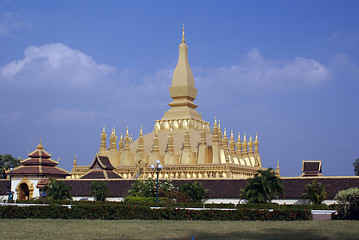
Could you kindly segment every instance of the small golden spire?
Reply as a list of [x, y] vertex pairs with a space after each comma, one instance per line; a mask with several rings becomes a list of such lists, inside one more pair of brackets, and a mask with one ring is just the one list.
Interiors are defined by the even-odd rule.
[[233, 140], [234, 142], [233, 130], [231, 130], [231, 133], [230, 140]]
[[276, 171], [279, 176], [280, 176], [280, 170], [279, 163], [279, 159], [277, 159], [277, 170]]
[[185, 39], [184, 26], [184, 21], [183, 23], [183, 27], [182, 31], [183, 29], [182, 34], [182, 43], [185, 43]]
[[75, 152], [74, 163], [73, 161], [73, 166], [77, 166], [77, 161], [76, 154]]
[[142, 126], [141, 124], [140, 132], [140, 136], [143, 136], [143, 133]]
[[238, 142], [240, 143], [241, 141], [240, 136], [240, 132], [238, 132], [238, 136], [237, 141]]
[[103, 125], [103, 131], [101, 132], [105, 133], [105, 125]]

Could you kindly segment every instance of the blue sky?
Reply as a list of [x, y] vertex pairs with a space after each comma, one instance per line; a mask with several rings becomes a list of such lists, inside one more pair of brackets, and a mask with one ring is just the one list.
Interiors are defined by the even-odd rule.
[[60, 166], [70, 171], [75, 153], [79, 164], [84, 165], [90, 164], [99, 147], [102, 126], [106, 125], [108, 132], [115, 126], [117, 133], [124, 132], [127, 126], [136, 139], [142, 124], [145, 133], [152, 131], [156, 119], [160, 119], [171, 101], [168, 89], [177, 60], [183, 20], [185, 22], [186, 42], [189, 47], [189, 58], [198, 91], [196, 102], [202, 117], [212, 125], [215, 115], [227, 130], [254, 135], [258, 131], [263, 167], [275, 167], [279, 158], [282, 176], [300, 176], [302, 160], [322, 160], [323, 174], [327, 176], [353, 175], [353, 161], [359, 157], [358, 97], [359, 87], [359, 1], [326, 1], [62, 1], [1, 1], [0, 9], [0, 153], [25, 158], [28, 151], [35, 149], [41, 136], [45, 149], [53, 153], [54, 160], [60, 158]]

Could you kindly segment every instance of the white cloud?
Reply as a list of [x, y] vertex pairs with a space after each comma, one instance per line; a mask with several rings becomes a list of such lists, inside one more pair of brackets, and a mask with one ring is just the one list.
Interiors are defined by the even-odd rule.
[[31, 25], [20, 19], [22, 18], [19, 15], [12, 12], [2, 12], [0, 16], [0, 35], [7, 36], [7, 37], [12, 36], [13, 32], [18, 30], [21, 28], [29, 28], [32, 26]]
[[274, 90], [291, 90], [318, 86], [330, 80], [331, 76], [331, 72], [326, 66], [315, 60], [301, 57], [297, 57], [292, 60], [284, 60], [280, 61], [276, 60], [269, 60], [264, 58], [257, 49], [253, 49], [247, 53], [239, 63], [229, 67], [213, 68], [204, 68], [196, 69], [199, 73], [198, 82], [201, 84], [207, 84], [220, 81], [225, 82], [228, 87], [239, 87], [239, 89], [247, 89], [253, 87], [257, 89]]
[[53, 85], [57, 87], [63, 86], [78, 87], [88, 86], [101, 81], [105, 83], [106, 80], [110, 80], [117, 72], [116, 68], [103, 64], [98, 64], [89, 56], [75, 49], [72, 49], [62, 44], [58, 43], [59, 44], [49, 44], [38, 47], [32, 46], [26, 48], [23, 59], [14, 61], [0, 68], [0, 81], [6, 81], [18, 85], [22, 84], [35, 86], [40, 85]]

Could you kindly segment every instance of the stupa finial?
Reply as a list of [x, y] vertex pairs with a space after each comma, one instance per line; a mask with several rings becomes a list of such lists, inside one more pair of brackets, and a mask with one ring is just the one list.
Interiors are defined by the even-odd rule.
[[182, 36], [182, 43], [185, 43], [185, 38], [184, 25], [184, 21], [183, 23]]

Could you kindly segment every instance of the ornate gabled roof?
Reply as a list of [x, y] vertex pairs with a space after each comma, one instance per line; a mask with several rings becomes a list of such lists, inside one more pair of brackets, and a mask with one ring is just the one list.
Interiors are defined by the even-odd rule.
[[[36, 150], [27, 155], [30, 157], [20, 162], [20, 166], [13, 168], [12, 175], [30, 175], [43, 176], [60, 177], [64, 177], [72, 175], [67, 171], [58, 167], [57, 168], [58, 162], [51, 159], [51, 155], [46, 152], [41, 144], [41, 138]], [[9, 174], [10, 172], [9, 170], [5, 173]]]
[[303, 174], [300, 176], [321, 176], [322, 170], [321, 160], [310, 161], [304, 160], [302, 162], [302, 170]]
[[111, 163], [108, 157], [106, 156], [100, 156], [96, 155], [94, 160], [90, 166], [90, 169], [94, 169], [109, 170], [113, 170], [114, 168]]
[[96, 155], [94, 160], [88, 169], [91, 170], [81, 177], [81, 179], [115, 179], [122, 178], [121, 176], [113, 171], [115, 169], [107, 156], [102, 156]]
[[35, 150], [29, 154], [27, 155], [31, 158], [42, 158], [46, 159], [51, 157], [51, 154], [47, 153], [44, 149], [41, 143], [41, 138], [40, 141], [39, 145], [38, 145], [36, 150]]

